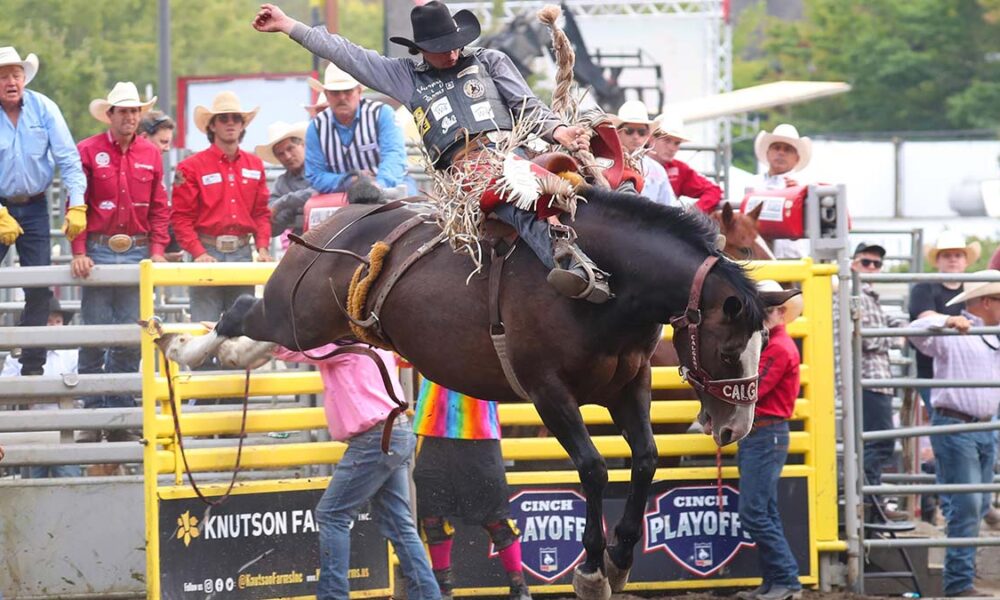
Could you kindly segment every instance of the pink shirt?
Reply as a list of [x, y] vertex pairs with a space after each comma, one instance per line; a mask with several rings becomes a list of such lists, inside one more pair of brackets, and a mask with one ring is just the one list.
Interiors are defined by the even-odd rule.
[[[339, 441], [344, 441], [371, 428], [386, 419], [392, 409], [396, 406], [387, 393], [377, 366], [369, 357], [355, 354], [344, 354], [320, 361], [309, 358], [303, 354], [279, 346], [275, 351], [276, 358], [287, 361], [317, 365], [324, 384], [324, 408], [329, 431], [332, 438]], [[390, 373], [390, 377], [395, 394], [401, 400], [405, 398], [400, 384], [395, 374], [397, 364], [394, 355], [389, 351], [373, 349], [382, 359]], [[321, 356], [339, 347], [336, 343], [307, 351], [310, 356]]]

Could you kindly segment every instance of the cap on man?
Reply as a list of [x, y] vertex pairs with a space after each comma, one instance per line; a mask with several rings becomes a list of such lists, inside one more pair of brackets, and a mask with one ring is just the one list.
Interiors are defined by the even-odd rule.
[[641, 192], [644, 197], [663, 205], [675, 204], [676, 200], [665, 170], [658, 162], [645, 153], [646, 148], [656, 124], [649, 116], [649, 111], [642, 100], [629, 100], [621, 105], [616, 115], [612, 118], [612, 122], [616, 127], [627, 162], [631, 163], [641, 172], [643, 179]]
[[[15, 47], [0, 47], [0, 106], [3, 110], [0, 119], [0, 147], [5, 149], [0, 157], [0, 261], [5, 257], [11, 245], [16, 245], [21, 266], [43, 266], [51, 264], [50, 215], [45, 193], [52, 182], [55, 166], [59, 167], [62, 183], [68, 192], [68, 206], [63, 230], [71, 241], [86, 228], [86, 209], [84, 205], [85, 180], [74, 140], [57, 105], [43, 94], [25, 88], [38, 73], [39, 63], [36, 54], [28, 54], [23, 60]], [[51, 292], [48, 288], [25, 288], [25, 309], [18, 324], [25, 326], [41, 326], [46, 323]], [[42, 375], [46, 354], [45, 348], [27, 348], [22, 355], [23, 375]]]
[[316, 193], [305, 176], [305, 138], [308, 124], [304, 122], [290, 124], [279, 120], [269, 126], [267, 143], [256, 146], [255, 153], [265, 162], [282, 165], [285, 170], [274, 183], [269, 199], [269, 205], [272, 215], [272, 233], [278, 233], [290, 228], [300, 235], [302, 231], [302, 209], [307, 200]]
[[655, 119], [649, 155], [665, 169], [673, 191], [676, 198], [687, 197], [695, 199], [697, 208], [705, 213], [711, 213], [717, 208], [722, 196], [722, 189], [685, 163], [675, 158], [682, 143], [689, 141], [682, 119], [664, 112]]

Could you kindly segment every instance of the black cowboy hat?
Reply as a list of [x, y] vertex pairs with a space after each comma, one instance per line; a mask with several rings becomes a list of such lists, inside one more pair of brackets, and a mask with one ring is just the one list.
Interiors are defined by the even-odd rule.
[[59, 299], [52, 295], [49, 302], [49, 314], [60, 313], [63, 317], [64, 324], [69, 324], [75, 314], [71, 311], [63, 310]]
[[475, 15], [469, 10], [459, 10], [453, 17], [445, 4], [436, 0], [413, 8], [410, 15], [413, 34], [413, 40], [398, 36], [391, 37], [389, 41], [408, 47], [411, 54], [418, 54], [421, 50], [433, 53], [446, 52], [464, 47], [479, 37], [481, 32], [481, 26]]

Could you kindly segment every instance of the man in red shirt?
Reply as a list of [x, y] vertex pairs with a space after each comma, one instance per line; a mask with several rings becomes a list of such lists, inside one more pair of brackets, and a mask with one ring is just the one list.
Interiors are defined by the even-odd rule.
[[[87, 185], [84, 198], [87, 212], [87, 229], [72, 241], [71, 274], [78, 278], [87, 278], [95, 264], [135, 264], [146, 258], [161, 262], [168, 241], [169, 208], [163, 181], [161, 151], [149, 141], [136, 135], [141, 117], [157, 99], [142, 103], [135, 85], [130, 82], [118, 82], [106, 99], [96, 99], [90, 103], [91, 116], [108, 125], [108, 130], [81, 141], [78, 148]], [[137, 286], [91, 287], [82, 290], [81, 315], [84, 323], [89, 325], [134, 323], [139, 317], [139, 294]], [[117, 346], [110, 348], [83, 347], [79, 355], [79, 373], [126, 373], [138, 371], [139, 348]], [[135, 407], [134, 397], [125, 395], [86, 397], [83, 405], [88, 408]], [[130, 432], [120, 430], [109, 433], [110, 441], [126, 440]], [[99, 431], [87, 431], [78, 441], [98, 441]]]
[[[207, 135], [211, 147], [187, 158], [178, 165], [173, 191], [173, 226], [178, 243], [198, 262], [249, 262], [253, 261], [251, 237], [257, 250], [257, 261], [272, 261], [269, 251], [271, 231], [268, 189], [262, 159], [239, 148], [247, 127], [260, 109], [244, 110], [234, 92], [222, 92], [214, 98], [211, 108], [196, 106], [194, 114], [195, 126]], [[191, 317], [193, 321], [214, 321], [242, 294], [253, 294], [253, 286], [203, 287], [191, 288]]]
[[767, 309], [765, 325], [769, 331], [769, 341], [761, 354], [759, 366], [758, 398], [753, 429], [749, 435], [739, 442], [737, 460], [740, 476], [739, 512], [741, 525], [757, 545], [762, 584], [756, 589], [737, 593], [740, 600], [788, 600], [800, 597], [802, 592], [798, 565], [785, 536], [777, 504], [778, 482], [787, 457], [789, 444], [789, 423], [800, 388], [799, 370], [801, 361], [799, 351], [784, 327], [802, 313], [801, 290], [785, 290], [773, 280], [758, 282], [758, 289]]
[[722, 196], [721, 188], [704, 177], [685, 163], [674, 158], [682, 142], [688, 141], [683, 130], [683, 121], [665, 113], [657, 117], [652, 135], [651, 149], [648, 155], [664, 167], [675, 195], [678, 199], [682, 196], [696, 199], [696, 205], [703, 213], [711, 213], [717, 208]]

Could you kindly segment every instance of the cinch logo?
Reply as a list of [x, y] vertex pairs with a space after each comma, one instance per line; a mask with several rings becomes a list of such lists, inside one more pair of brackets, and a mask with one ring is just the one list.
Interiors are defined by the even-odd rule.
[[742, 547], [751, 547], [755, 545], [751, 538], [741, 527], [738, 510], [739, 492], [727, 484], [723, 489], [721, 511], [718, 505], [718, 489], [714, 486], [684, 487], [672, 489], [653, 500], [653, 509], [645, 514], [645, 553], [662, 549], [676, 562], [691, 573], [704, 577], [714, 574], [731, 561]]
[[586, 520], [586, 500], [580, 493], [570, 490], [524, 490], [516, 494], [510, 499], [511, 515], [521, 532], [522, 564], [525, 570], [546, 583], [550, 583], [569, 573], [583, 558], [584, 550], [582, 541]]

